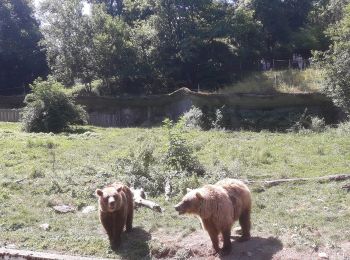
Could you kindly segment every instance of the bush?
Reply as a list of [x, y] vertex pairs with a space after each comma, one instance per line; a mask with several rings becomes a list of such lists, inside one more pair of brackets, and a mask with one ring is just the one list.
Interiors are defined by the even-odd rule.
[[337, 127], [337, 132], [340, 134], [350, 134], [350, 121], [348, 121], [340, 123]]
[[197, 107], [193, 106], [192, 106], [190, 110], [183, 115], [183, 120], [186, 127], [193, 129], [201, 129], [203, 124], [202, 119], [203, 121], [203, 114], [201, 109]]
[[223, 113], [225, 106], [220, 109], [210, 108], [205, 106], [203, 109], [193, 106], [192, 106], [190, 110], [183, 115], [182, 120], [185, 126], [192, 129], [200, 129], [204, 130], [217, 129], [222, 129], [230, 126], [226, 124], [228, 114]]
[[[164, 121], [164, 127], [168, 135], [168, 141], [164, 149], [164, 157], [156, 158], [153, 153], [154, 147], [148, 144], [141, 144], [139, 149], [125, 157], [118, 159], [116, 163], [115, 172], [120, 180], [130, 183], [133, 187], [138, 188], [142, 187], [153, 196], [168, 193], [167, 195], [177, 194], [185, 192], [187, 187], [198, 187], [198, 176], [203, 176], [205, 172], [204, 168], [200, 163], [197, 157], [193, 154], [193, 150], [187, 143], [183, 135], [184, 127], [184, 121], [175, 124], [168, 119]], [[170, 190], [166, 192], [169, 188]]]
[[171, 120], [167, 119], [163, 123], [168, 135], [168, 143], [166, 147], [166, 151], [165, 158], [163, 159], [165, 167], [170, 171], [196, 173], [202, 175], [204, 171], [196, 156], [194, 156], [192, 148], [187, 143], [183, 135], [184, 129], [184, 123], [182, 119], [175, 125]]
[[324, 119], [322, 118], [320, 118], [316, 116], [311, 118], [311, 123], [310, 130], [314, 132], [322, 132], [326, 130], [326, 124]]
[[87, 121], [87, 115], [82, 106], [75, 104], [71, 96], [65, 93], [63, 85], [52, 79], [45, 81], [38, 79], [31, 85], [32, 93], [28, 94], [24, 101], [26, 105], [21, 116], [21, 121], [26, 132], [52, 132], [56, 133], [67, 129], [70, 124], [85, 124]]

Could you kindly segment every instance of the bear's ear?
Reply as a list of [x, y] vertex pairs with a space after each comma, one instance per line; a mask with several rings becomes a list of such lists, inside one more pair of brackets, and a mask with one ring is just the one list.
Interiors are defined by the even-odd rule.
[[121, 191], [123, 187], [119, 187], [118, 189], [117, 187], [117, 192], [120, 192]]
[[196, 197], [201, 200], [203, 199], [203, 196], [199, 193], [201, 192], [196, 192]]
[[95, 196], [102, 197], [103, 195], [103, 191], [100, 189], [96, 189], [95, 193], [97, 195]]

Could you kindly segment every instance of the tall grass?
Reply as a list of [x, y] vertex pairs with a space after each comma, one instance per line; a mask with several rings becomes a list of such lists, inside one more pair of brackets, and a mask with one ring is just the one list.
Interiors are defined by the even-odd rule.
[[310, 68], [302, 71], [298, 70], [268, 71], [264, 72], [257, 72], [252, 74], [241, 81], [236, 83], [232, 85], [227, 86], [220, 90], [219, 89], [219, 93], [227, 94], [240, 93], [255, 93], [262, 94], [285, 93], [313, 93], [321, 91], [321, 84], [322, 78], [320, 70]]

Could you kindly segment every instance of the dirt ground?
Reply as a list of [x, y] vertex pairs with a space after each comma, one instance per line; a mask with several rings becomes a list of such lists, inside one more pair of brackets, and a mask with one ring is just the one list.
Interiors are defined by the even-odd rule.
[[285, 247], [279, 239], [273, 237], [261, 236], [253, 236], [250, 241], [244, 242], [242, 243], [235, 241], [239, 236], [231, 236], [232, 248], [231, 254], [226, 256], [212, 255], [211, 242], [208, 234], [204, 231], [196, 231], [185, 237], [176, 237], [165, 235], [161, 233], [157, 233], [152, 236], [152, 240], [159, 242], [160, 247], [152, 250], [152, 254], [158, 259], [199, 259], [214, 260], [221, 259], [226, 260], [230, 259], [233, 260], [237, 259], [242, 260], [265, 260], [269, 259], [280, 260], [300, 260], [323, 259], [346, 260], [350, 260], [350, 242], [347, 242], [341, 245], [336, 249], [332, 249], [320, 248], [316, 250], [312, 249], [303, 251], [292, 248]]

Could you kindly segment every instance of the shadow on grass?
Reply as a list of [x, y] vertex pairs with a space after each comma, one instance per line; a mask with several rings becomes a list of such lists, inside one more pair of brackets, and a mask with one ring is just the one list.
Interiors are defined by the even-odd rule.
[[64, 134], [83, 134], [87, 132], [95, 132], [91, 129], [90, 125], [86, 126], [70, 126], [69, 128], [65, 129]]
[[267, 238], [259, 237], [252, 237], [249, 241], [243, 242], [239, 242], [236, 240], [240, 237], [230, 237], [235, 239], [232, 243], [232, 250], [230, 255], [226, 256], [221, 256], [220, 259], [226, 260], [230, 259], [231, 260], [252, 260], [250, 259], [259, 260], [267, 260], [272, 259], [274, 255], [278, 252], [283, 249], [283, 244], [279, 239], [272, 237]]
[[122, 244], [119, 249], [116, 250], [115, 253], [120, 256], [124, 259], [150, 259], [150, 251], [149, 242], [151, 239], [151, 234], [147, 232], [143, 229], [140, 227], [134, 227], [131, 233], [123, 233], [122, 242], [123, 240]]

